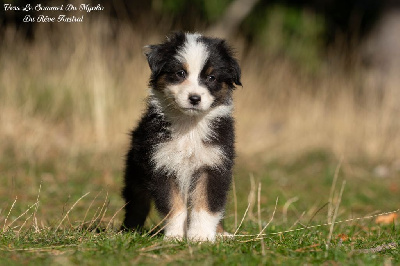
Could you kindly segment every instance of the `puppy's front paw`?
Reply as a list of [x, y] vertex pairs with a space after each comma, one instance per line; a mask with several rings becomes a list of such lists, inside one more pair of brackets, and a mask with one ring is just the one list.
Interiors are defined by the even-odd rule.
[[183, 211], [175, 215], [166, 221], [165, 234], [164, 240], [183, 240], [184, 238], [184, 230], [186, 217], [186, 213], [187, 212]]
[[192, 212], [188, 231], [187, 236], [190, 241], [207, 241], [214, 242], [216, 238], [216, 234], [217, 226], [222, 217], [222, 213], [210, 213], [204, 210], [194, 211]]
[[204, 242], [208, 241], [210, 242], [214, 242], [216, 238], [216, 232], [207, 228], [193, 228], [188, 231], [187, 237], [189, 241], [200, 242]]

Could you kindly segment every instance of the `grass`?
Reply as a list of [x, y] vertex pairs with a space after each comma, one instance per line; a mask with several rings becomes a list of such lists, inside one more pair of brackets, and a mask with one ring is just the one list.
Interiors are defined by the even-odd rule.
[[[121, 208], [123, 204], [119, 196], [118, 186], [111, 186], [106, 189], [95, 183], [96, 179], [81, 179], [80, 168], [56, 193], [52, 194], [51, 181], [42, 181], [41, 186], [24, 193], [27, 198], [17, 199], [14, 205], [8, 194], [1, 194], [0, 230], [0, 263], [5, 264], [85, 264], [128, 264], [132, 263], [159, 264], [191, 263], [196, 264], [279, 264], [330, 263], [334, 261], [344, 264], [365, 264], [400, 263], [399, 248], [400, 238], [397, 218], [387, 224], [377, 224], [375, 220], [381, 213], [398, 210], [398, 175], [383, 178], [372, 175], [357, 175], [360, 165], [349, 165], [344, 161], [338, 171], [338, 162], [328, 154], [319, 150], [287, 163], [272, 162], [261, 167], [258, 172], [249, 175], [249, 169], [238, 167], [235, 176], [235, 188], [232, 192], [226, 213], [225, 228], [230, 232], [238, 231], [235, 238], [218, 241], [214, 244], [179, 241], [164, 241], [161, 234], [155, 234], [159, 230], [154, 228], [160, 220], [154, 211], [147, 222], [147, 228], [154, 230], [143, 233], [122, 233], [117, 231], [122, 219]], [[335, 175], [338, 182], [332, 195], [333, 211], [340, 203], [332, 232], [328, 217], [332, 218], [333, 212], [328, 216], [328, 204]], [[11, 194], [18, 194], [25, 190], [25, 186], [16, 186]], [[343, 180], [348, 181], [341, 196], [340, 185]], [[117, 171], [112, 177], [120, 179], [121, 173]], [[261, 234], [260, 228], [265, 228]]]
[[[390, 241], [400, 244], [392, 234], [392, 229], [382, 229], [381, 233], [373, 232], [368, 235], [368, 241], [364, 236], [357, 234], [358, 229], [350, 228], [348, 231], [349, 237], [347, 241], [337, 240], [333, 241], [329, 251], [320, 240], [325, 231], [301, 232], [288, 235], [273, 236], [265, 238], [264, 242], [267, 248], [264, 257], [261, 253], [261, 246], [260, 241], [247, 241], [243, 239], [222, 241], [212, 244], [206, 243], [198, 244], [183, 242], [166, 242], [159, 238], [153, 239], [134, 234], [102, 233], [97, 234], [68, 231], [56, 233], [44, 232], [19, 239], [8, 249], [12, 251], [2, 251], [2, 261], [8, 265], [14, 261], [35, 263], [94, 264], [127, 264], [131, 263], [158, 264], [186, 263], [197, 264], [280, 264], [321, 263], [325, 262], [329, 263], [334, 261], [347, 264], [381, 264], [388, 261], [394, 263], [399, 263], [399, 254], [396, 248], [390, 248], [378, 253], [363, 253], [365, 249]], [[15, 236], [9, 235], [9, 239], [15, 240]]]
[[[122, 27], [114, 31], [106, 22], [90, 21], [81, 25], [62, 26], [63, 35], [43, 26], [38, 28], [36, 41], [26, 43], [11, 26], [0, 44], [0, 191], [0, 264], [130, 264], [134, 263], [153, 264], [309, 264], [335, 263], [348, 264], [395, 264], [400, 262], [398, 217], [385, 224], [377, 224], [375, 215], [398, 210], [400, 141], [399, 104], [395, 84], [382, 82], [359, 65], [346, 72], [341, 65], [327, 61], [312, 75], [305, 73], [288, 59], [263, 56], [259, 49], [245, 46], [240, 39], [232, 41], [237, 49], [242, 68], [244, 88], [237, 88], [235, 103], [238, 157], [234, 176], [235, 180], [226, 213], [225, 226], [229, 232], [237, 232], [237, 237], [214, 243], [163, 242], [161, 234], [121, 233], [117, 230], [121, 223], [123, 202], [120, 196], [123, 158], [128, 142], [127, 133], [139, 118], [143, 108], [149, 72], [140, 48], [145, 44], [158, 42], [164, 33], [151, 28], [135, 29]], [[161, 221], [153, 211], [146, 225], [150, 230]], [[331, 226], [330, 221], [340, 222]]]

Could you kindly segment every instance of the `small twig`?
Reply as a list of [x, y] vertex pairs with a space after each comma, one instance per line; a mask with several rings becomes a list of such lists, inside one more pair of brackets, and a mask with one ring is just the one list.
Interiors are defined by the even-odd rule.
[[[324, 226], [329, 226], [333, 224], [331, 223], [326, 223], [324, 224], [320, 224], [311, 226], [307, 226], [300, 228], [288, 230], [277, 232], [273, 232], [266, 234], [261, 234], [260, 236], [278, 235], [286, 233], [290, 233], [304, 230], [308, 229], [317, 228]], [[387, 212], [381, 213], [374, 215], [367, 216], [354, 218], [334, 222], [334, 224], [338, 224], [342, 223], [351, 222], [368, 219], [371, 219], [380, 216], [396, 213], [400, 212], [400, 209], [396, 209], [398, 210]], [[236, 234], [235, 237], [255, 237], [259, 236], [259, 234], [255, 235], [240, 235]], [[259, 238], [254, 238], [256, 239], [249, 240], [252, 241], [259, 240]]]
[[[106, 197], [102, 206], [97, 208], [97, 209], [90, 222], [88, 228], [89, 231], [92, 226], [93, 226], [103, 213], [103, 210], [107, 201], [108, 195], [108, 190], [106, 196]], [[98, 222], [96, 226], [92, 229], [94, 230], [97, 229], [101, 221], [101, 219], [100, 218], [100, 222]]]
[[40, 194], [41, 190], [42, 182], [40, 182], [39, 189], [36, 202], [37, 204], [33, 214], [33, 225], [36, 232], [39, 232], [40, 231], [37, 223], [37, 219], [36, 215], [39, 207], [39, 202]]
[[304, 215], [305, 213], [305, 211], [303, 211], [303, 212], [298, 219], [294, 222], [292, 226], [289, 227], [289, 231], [290, 230], [297, 224], [300, 223], [301, 225], [300, 221]]
[[111, 223], [116, 216], [128, 203], [125, 203], [121, 208], [116, 211], [118, 212], [115, 212], [115, 213], [111, 218], [107, 225], [105, 230], [107, 231]]
[[248, 216], [250, 220], [255, 221], [256, 221], [253, 211], [254, 206], [255, 202], [256, 195], [255, 194], [256, 187], [255, 186], [254, 176], [251, 172], [250, 174], [250, 186], [251, 184], [250, 191], [248, 197], [248, 202], [250, 205]]
[[35, 206], [36, 206], [37, 203], [36, 203], [31, 206], [24, 212], [15, 219], [8, 225], [7, 226], [6, 228], [12, 227], [10, 226], [20, 218], [23, 216], [31, 209]]
[[250, 207], [250, 203], [249, 203], [246, 209], [241, 221], [234, 234], [235, 237], [237, 233], [241, 226], [243, 222]]
[[89, 211], [91, 208], [94, 202], [100, 194], [103, 191], [99, 191], [92, 201], [91, 202], [88, 208], [85, 213], [85, 215], [81, 224], [81, 228], [79, 229], [83, 229], [84, 224]]
[[[108, 209], [108, 208], [109, 207], [105, 207], [104, 211], [102, 212], [103, 214], [96, 226], [93, 230], [95, 230], [99, 228], [103, 220]], [[108, 200], [108, 202], [107, 206], [108, 206], [110, 202]]]
[[[105, 199], [103, 204], [101, 208], [98, 216], [94, 221], [95, 223], [99, 218], [99, 222], [98, 220], [96, 227], [92, 230], [96, 230], [100, 225], [103, 219], [108, 208], [107, 209], [108, 204], [106, 204], [108, 200], [108, 191], [107, 191]], [[101, 215], [101, 219], [100, 217]]]
[[338, 201], [336, 205], [334, 214], [332, 222], [330, 229], [326, 246], [327, 247], [326, 252], [328, 251], [330, 245], [331, 237], [332, 239], [333, 230], [335, 222], [338, 212], [341, 201], [341, 200], [345, 185], [346, 185], [346, 181], [345, 179], [342, 183], [342, 185], [339, 196]]
[[[259, 182], [258, 187], [258, 205], [257, 203], [258, 209], [257, 207], [258, 213], [258, 221], [260, 233], [262, 230], [261, 212], [260, 202], [261, 200], [261, 182]], [[262, 255], [265, 256], [265, 244], [263, 239], [260, 240], [261, 244]]]
[[70, 212], [75, 207], [78, 202], [90, 193], [91, 192], [87, 192], [87, 193], [80, 197], [72, 206], [67, 212], [59, 224], [54, 231], [55, 233], [59, 228]]
[[[172, 212], [172, 208], [167, 215], [156, 225], [149, 231], [142, 236], [150, 235], [151, 231], [152, 232], [168, 218]], [[164, 227], [166, 226], [162, 227], [162, 230]]]
[[10, 208], [10, 209], [4, 221], [3, 230], [3, 232], [5, 232], [6, 224], [9, 216], [17, 200], [17, 197], [16, 197], [11, 207]]
[[[102, 217], [100, 219], [100, 223], [104, 217], [106, 212], [108, 208], [107, 206], [109, 205], [108, 194], [108, 191], [107, 191], [105, 200], [104, 201], [102, 208], [102, 210], [104, 209]], [[105, 203], [107, 203], [108, 201], [108, 204]]]
[[[312, 221], [315, 217], [324, 207], [328, 205], [328, 203], [326, 203], [316, 211], [314, 213], [312, 217], [311, 217], [307, 223], [307, 224], [304, 228], [304, 229], [311, 228], [313, 227], [311, 226], [309, 226]], [[299, 242], [301, 243], [302, 242], [305, 235], [305, 232], [301, 237]]]
[[[30, 218], [34, 215], [32, 214], [27, 218], [26, 218], [22, 225], [21, 224], [20, 228], [17, 233], [19, 235], [22, 229]], [[38, 232], [37, 230], [36, 232]]]
[[[150, 236], [150, 239], [157, 235], [168, 225], [173, 221], [171, 220], [170, 220], [162, 226], [157, 232]], [[182, 215], [183, 213], [182, 211], [179, 215], [178, 213], [178, 216]], [[169, 214], [171, 213], [170, 211]], [[166, 217], [163, 219], [164, 220]]]
[[284, 223], [287, 223], [287, 215], [288, 209], [291, 204], [295, 202], [300, 198], [297, 197], [293, 197], [286, 201], [286, 203], [284, 205], [282, 210]]
[[341, 165], [343, 161], [343, 157], [342, 156], [335, 170], [334, 177], [332, 183], [330, 192], [329, 196], [329, 200], [327, 218], [327, 222], [330, 223], [332, 222], [332, 212], [333, 200], [333, 196], [335, 189], [339, 172]]
[[264, 227], [261, 231], [257, 236], [257, 238], [260, 236], [269, 225], [272, 221], [274, 217], [277, 207], [277, 205], [279, 197], [277, 197], [274, 210], [272, 215], [269, 221]]
[[234, 228], [237, 228], [238, 217], [237, 210], [237, 200], [236, 189], [235, 180], [233, 177], [233, 191], [234, 207]]

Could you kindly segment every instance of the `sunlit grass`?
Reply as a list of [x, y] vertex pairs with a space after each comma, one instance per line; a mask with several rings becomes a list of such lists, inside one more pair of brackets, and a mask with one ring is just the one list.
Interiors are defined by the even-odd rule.
[[[88, 184], [96, 179], [85, 181], [76, 176], [69, 181], [76, 185], [62, 189], [58, 188], [57, 195], [49, 198], [48, 191], [51, 181], [43, 182], [37, 190], [30, 195], [33, 200], [11, 200], [2, 207], [0, 219], [0, 251], [1, 263], [23, 262], [27, 260], [31, 263], [57, 263], [61, 261], [68, 264], [117, 263], [227, 263], [241, 264], [266, 263], [321, 263], [333, 260], [343, 264], [398, 263], [400, 259], [398, 249], [400, 239], [397, 219], [386, 225], [376, 224], [375, 219], [384, 211], [397, 211], [396, 192], [389, 189], [396, 179], [372, 180], [362, 184], [362, 191], [376, 202], [365, 202], [359, 197], [360, 177], [352, 175], [352, 171], [346, 170], [347, 165], [339, 165], [328, 157], [314, 154], [290, 164], [272, 164], [254, 174], [239, 172], [235, 174], [236, 188], [233, 192], [238, 200], [237, 210], [231, 199], [226, 212], [225, 228], [236, 236], [213, 243], [192, 243], [185, 241], [164, 241], [162, 236], [155, 227], [160, 219], [153, 212], [145, 227], [149, 230], [141, 233], [123, 233], [117, 230], [122, 220], [120, 210], [123, 205], [117, 197], [118, 191], [111, 187], [106, 190], [96, 190], [96, 186], [87, 185], [86, 190], [91, 193], [83, 193], [76, 182]], [[334, 189], [332, 200], [337, 216], [333, 227], [328, 221], [328, 204], [334, 176], [337, 176], [338, 184]], [[349, 181], [340, 195], [340, 185], [343, 179]], [[239, 223], [234, 224], [236, 215]], [[68, 198], [65, 193], [71, 193]], [[22, 187], [16, 191], [23, 191]], [[65, 200], [63, 204], [57, 202]]]

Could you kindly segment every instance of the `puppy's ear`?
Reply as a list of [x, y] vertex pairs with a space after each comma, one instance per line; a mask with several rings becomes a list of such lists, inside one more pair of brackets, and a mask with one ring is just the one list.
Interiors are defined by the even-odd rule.
[[155, 77], [158, 75], [168, 60], [170, 60], [175, 53], [177, 48], [184, 42], [185, 38], [184, 33], [180, 32], [176, 32], [167, 36], [166, 40], [163, 43], [154, 45], [148, 45], [143, 48], [143, 51], [146, 56], [149, 66], [152, 72], [152, 76]]
[[161, 70], [165, 62], [163, 62], [162, 49], [162, 45], [148, 45], [143, 47], [143, 52], [145, 55], [147, 59], [152, 75], [157, 75]]
[[241, 70], [239, 65], [236, 59], [234, 58], [232, 58], [231, 63], [231, 69], [233, 78], [233, 82], [237, 85], [242, 86], [241, 79]]
[[226, 61], [228, 62], [229, 66], [228, 68], [230, 76], [232, 83], [233, 87], [233, 83], [237, 85], [242, 86], [241, 79], [241, 70], [237, 60], [234, 57], [234, 53], [231, 48], [226, 42], [227, 41], [220, 39], [216, 39], [219, 41], [217, 45], [217, 48], [221, 55], [222, 54]]

